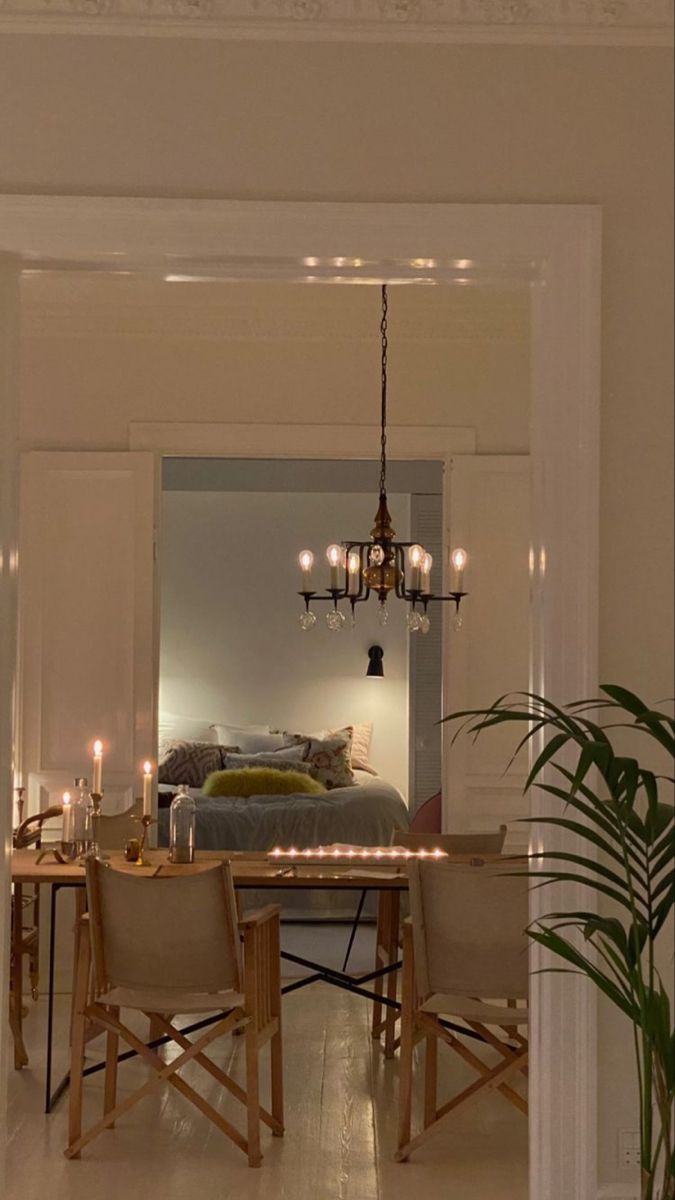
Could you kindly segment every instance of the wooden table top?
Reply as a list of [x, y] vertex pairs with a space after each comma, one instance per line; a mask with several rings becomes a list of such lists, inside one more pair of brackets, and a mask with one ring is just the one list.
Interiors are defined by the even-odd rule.
[[[111, 852], [107, 859], [113, 867], [146, 877], [160, 877], [207, 869], [215, 862], [230, 861], [235, 885], [244, 887], [317, 888], [325, 887], [351, 889], [368, 887], [401, 890], [407, 889], [407, 876], [403, 865], [370, 863], [365, 867], [349, 864], [291, 864], [268, 861], [266, 852], [197, 851], [193, 866], [170, 865], [167, 850], [146, 851], [149, 865], [141, 867], [127, 862], [121, 852]], [[60, 884], [85, 885], [85, 868], [76, 862], [58, 863], [48, 851], [40, 863], [36, 861], [41, 851], [32, 848], [11, 851], [11, 880], [18, 884]]]
[[[182, 866], [169, 864], [167, 850], [152, 850], [147, 853], [149, 865], [141, 867], [126, 862], [121, 851], [110, 853], [107, 859], [113, 867], [148, 877], [163, 876], [207, 869], [215, 862], [230, 861], [235, 886], [246, 887], [308, 889], [330, 888], [345, 889], [365, 888], [403, 890], [409, 885], [404, 863], [370, 860], [364, 865], [349, 862], [321, 863], [292, 863], [269, 860], [266, 852], [240, 851], [197, 851], [194, 865]], [[77, 862], [57, 863], [46, 846], [41, 852], [34, 848], [11, 851], [11, 880], [18, 884], [85, 884], [85, 868]], [[450, 855], [442, 861], [467, 865], [476, 861], [476, 855]], [[481, 855], [483, 861], [504, 861], [500, 855]], [[40, 863], [36, 861], [40, 853], [46, 854]]]

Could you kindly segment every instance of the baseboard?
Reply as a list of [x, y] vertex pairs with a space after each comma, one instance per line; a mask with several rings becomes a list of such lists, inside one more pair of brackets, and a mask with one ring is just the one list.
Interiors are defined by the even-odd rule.
[[597, 1193], [597, 1200], [639, 1200], [639, 1182], [633, 1183], [618, 1183], [601, 1185]]

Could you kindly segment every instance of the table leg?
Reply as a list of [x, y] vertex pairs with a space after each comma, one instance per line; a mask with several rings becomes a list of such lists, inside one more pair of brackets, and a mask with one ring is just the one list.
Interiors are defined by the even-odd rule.
[[[375, 965], [377, 971], [382, 964], [382, 953], [381, 948], [384, 941], [387, 922], [388, 892], [380, 890], [378, 898], [378, 910], [376, 934]], [[373, 1013], [371, 1031], [372, 1038], [378, 1040], [384, 1026], [382, 1018], [383, 1005], [376, 999], [373, 1005]], [[381, 996], [383, 992], [383, 977], [379, 976], [374, 982], [374, 989], [377, 996]]]
[[23, 889], [21, 884], [15, 884], [14, 889], [12, 917], [11, 958], [10, 976], [11, 980], [10, 1015], [10, 1024], [14, 1045], [14, 1069], [20, 1069], [28, 1064], [28, 1058], [23, 1037], [23, 956], [22, 952], [23, 932]]
[[[385, 953], [385, 965], [390, 966], [397, 962], [399, 955], [400, 894], [393, 890], [387, 893], [389, 898], [388, 925], [386, 932]], [[384, 1050], [386, 1058], [394, 1058], [396, 1038], [396, 1024], [398, 1017], [398, 1010], [391, 1005], [386, 1006]], [[397, 1001], [398, 971], [391, 971], [386, 977], [386, 993], [389, 1001]]]

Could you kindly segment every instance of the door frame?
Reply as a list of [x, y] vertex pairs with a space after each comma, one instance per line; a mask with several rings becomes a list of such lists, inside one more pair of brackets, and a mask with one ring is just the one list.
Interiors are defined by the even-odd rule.
[[[532, 686], [560, 702], [594, 694], [597, 688], [598, 596], [601, 212], [598, 207], [581, 205], [432, 205], [245, 202], [66, 197], [0, 196], [0, 251], [20, 256], [33, 271], [57, 262], [64, 267], [161, 273], [164, 278], [212, 278], [304, 281], [472, 284], [499, 282], [528, 283], [531, 294], [532, 620]], [[534, 974], [532, 983], [530, 1161], [530, 1200], [595, 1200], [597, 1193], [596, 1147], [596, 1000], [591, 988], [574, 977]], [[531, 912], [535, 919], [550, 902], [534, 891]], [[579, 909], [589, 907], [583, 888], [565, 899]], [[532, 814], [549, 810], [544, 796], [532, 799]], [[535, 971], [542, 961], [536, 946], [531, 953]]]

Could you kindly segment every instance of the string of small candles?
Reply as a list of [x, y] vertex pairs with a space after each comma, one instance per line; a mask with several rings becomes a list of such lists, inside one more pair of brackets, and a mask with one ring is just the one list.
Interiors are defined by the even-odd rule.
[[293, 860], [321, 859], [396, 860], [405, 860], [419, 858], [424, 859], [428, 858], [437, 859], [448, 857], [448, 853], [440, 848], [412, 850], [401, 847], [345, 849], [320, 847], [312, 849], [298, 849], [294, 848], [286, 849], [276, 847], [269, 853], [269, 858], [276, 860], [287, 858]]

